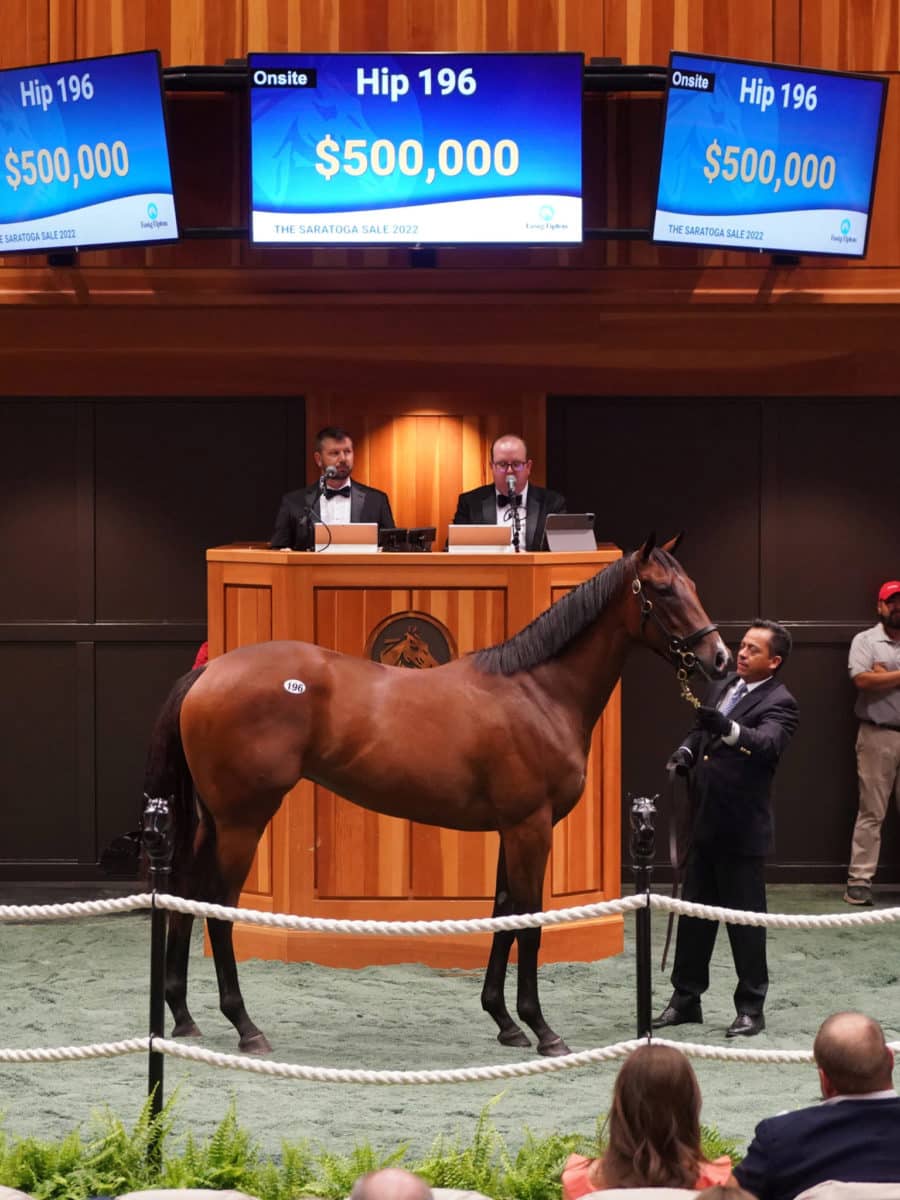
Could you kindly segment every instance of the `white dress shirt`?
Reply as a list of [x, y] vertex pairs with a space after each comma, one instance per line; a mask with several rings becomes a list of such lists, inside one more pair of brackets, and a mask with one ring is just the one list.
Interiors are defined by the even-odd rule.
[[[501, 499], [507, 499], [500, 491], [495, 491], [496, 508], [498, 524], [508, 524], [510, 529], [510, 542], [512, 543], [514, 523], [512, 506], [505, 503], [501, 505]], [[520, 520], [519, 524], [520, 532], [520, 545], [524, 546], [526, 538], [526, 519], [528, 484], [527, 482], [522, 491], [518, 496], [519, 500]]]
[[[320, 498], [319, 507], [321, 519], [325, 524], [351, 524], [351, 496], [331, 496], [327, 494], [338, 489], [329, 488], [326, 483], [325, 494]], [[342, 482], [341, 487], [349, 485], [349, 480]]]

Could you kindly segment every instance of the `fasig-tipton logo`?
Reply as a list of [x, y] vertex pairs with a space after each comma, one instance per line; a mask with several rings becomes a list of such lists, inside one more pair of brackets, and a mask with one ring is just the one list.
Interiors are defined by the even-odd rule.
[[159, 210], [157, 204], [153, 202], [148, 202], [146, 210], [148, 219], [139, 221], [141, 229], [158, 229], [167, 228], [169, 224], [167, 220], [159, 217]]
[[852, 223], [850, 219], [845, 217], [841, 222], [839, 234], [831, 234], [830, 240], [841, 245], [855, 245], [860, 241], [858, 237], [851, 234]]
[[386, 665], [418, 669], [427, 669], [437, 667], [457, 658], [457, 649], [451, 633], [439, 620], [421, 611], [408, 610], [400, 613], [395, 613], [381, 621], [371, 632], [366, 642], [365, 653], [372, 660]]
[[706, 92], [713, 92], [715, 88], [715, 73], [697, 70], [689, 72], [676, 68], [670, 72], [669, 86], [675, 89]]
[[543, 203], [538, 210], [538, 216], [540, 219], [540, 223], [526, 222], [524, 228], [532, 230], [565, 230], [569, 227], [567, 222], [554, 222], [555, 210], [553, 206], [548, 203]]

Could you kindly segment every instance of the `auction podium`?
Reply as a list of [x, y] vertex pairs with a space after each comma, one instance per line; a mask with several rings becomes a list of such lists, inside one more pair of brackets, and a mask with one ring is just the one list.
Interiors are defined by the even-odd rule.
[[[509, 638], [569, 590], [621, 556], [617, 547], [579, 553], [297, 553], [244, 544], [214, 548], [207, 551], [209, 645], [211, 658], [245, 644], [293, 638], [412, 669], [428, 667]], [[263, 835], [240, 901], [247, 908], [309, 916], [393, 921], [482, 917], [491, 915], [499, 839], [496, 833], [459, 832], [379, 815], [360, 808], [304, 779], [291, 792]], [[543, 909], [561, 908], [615, 898], [620, 895], [620, 698], [617, 686], [594, 732], [584, 794], [570, 815], [555, 828], [543, 898]], [[484, 967], [490, 934], [401, 937], [292, 932], [237, 923], [234, 946], [238, 955], [351, 967], [413, 961], [444, 967]], [[543, 929], [542, 961], [593, 960], [623, 950], [623, 917], [611, 916]], [[415, 726], [408, 730], [408, 753], [418, 754]]]

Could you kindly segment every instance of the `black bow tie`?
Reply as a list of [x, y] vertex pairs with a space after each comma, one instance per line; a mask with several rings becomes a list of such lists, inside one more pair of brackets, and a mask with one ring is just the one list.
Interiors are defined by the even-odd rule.
[[520, 506], [522, 502], [522, 498], [520, 494], [517, 494], [512, 497], [499, 493], [497, 495], [497, 502], [501, 508], [509, 505]]
[[327, 498], [333, 498], [337, 496], [342, 496], [349, 497], [351, 493], [351, 488], [349, 484], [339, 489], [334, 489], [326, 487], [323, 492], [323, 496]]

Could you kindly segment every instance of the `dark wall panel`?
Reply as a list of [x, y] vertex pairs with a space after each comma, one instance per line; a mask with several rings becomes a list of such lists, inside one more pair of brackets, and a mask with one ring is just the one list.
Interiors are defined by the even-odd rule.
[[77, 403], [70, 401], [0, 401], [0, 542], [8, 556], [0, 590], [0, 621], [31, 620], [75, 620], [78, 607], [77, 566], [78, 548], [78, 444]]
[[77, 719], [78, 695], [76, 649], [72, 644], [46, 643], [0, 644], [0, 713], [0, 815], [0, 857], [4, 860], [77, 860], [84, 826], [90, 821], [90, 814], [79, 808], [76, 792], [80, 756], [91, 748], [80, 745]]
[[303, 407], [288, 401], [218, 400], [153, 401], [96, 403], [96, 566], [97, 616], [99, 620], [167, 620], [204, 619], [206, 607], [205, 548], [232, 541], [263, 541], [269, 537], [288, 470], [290, 410]]
[[0, 401], [0, 529], [10, 565], [0, 588], [0, 678], [9, 684], [0, 691], [1, 855], [7, 879], [96, 879], [98, 855], [115, 836], [134, 827], [141, 808], [144, 760], [155, 716], [174, 680], [189, 669], [206, 628], [205, 548], [214, 543], [267, 540], [281, 494], [306, 474], [303, 400]]
[[569, 511], [594, 511], [599, 538], [633, 549], [654, 529], [662, 540], [682, 530], [686, 533], [682, 557], [694, 576], [706, 608], [727, 620], [756, 609], [759, 585], [758, 560], [760, 496], [759, 446], [760, 414], [757, 404], [745, 401], [659, 401], [578, 397], [551, 399], [548, 405], [548, 479], [567, 496]]
[[[702, 600], [733, 651], [749, 621], [758, 614], [784, 619], [795, 637], [795, 650], [783, 676], [801, 704], [801, 726], [778, 771], [775, 795], [776, 829], [772, 878], [840, 880], [846, 867], [856, 803], [854, 691], [847, 677], [847, 653], [852, 635], [874, 621], [874, 595], [880, 581], [900, 575], [897, 506], [889, 485], [896, 472], [894, 438], [895, 400], [804, 402], [786, 399], [704, 401], [557, 397], [548, 406], [548, 479], [567, 495], [570, 510], [595, 511], [599, 535], [629, 550], [639, 544], [649, 527], [665, 534], [682, 527], [687, 535], [679, 556], [697, 583]], [[667, 861], [668, 799], [664, 763], [693, 721], [691, 710], [680, 700], [671, 668], [643, 652], [633, 653], [623, 674], [623, 862], [629, 864], [627, 795], [660, 795], [658, 862]], [[900, 831], [895, 813], [887, 821], [878, 880], [900, 880]]]
[[772, 442], [763, 452], [776, 458], [777, 492], [774, 498], [778, 516], [770, 531], [780, 608], [795, 619], [825, 621], [847, 618], [874, 625], [876, 588], [886, 579], [900, 577], [900, 497], [897, 493], [898, 475], [897, 401], [851, 400], [773, 401]]
[[114, 643], [96, 646], [96, 754], [97, 854], [118, 835], [135, 828], [142, 808], [143, 779], [145, 760], [155, 719], [174, 682], [191, 668], [197, 647], [191, 643]]

